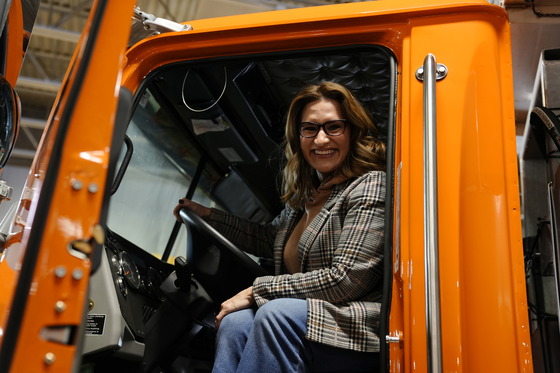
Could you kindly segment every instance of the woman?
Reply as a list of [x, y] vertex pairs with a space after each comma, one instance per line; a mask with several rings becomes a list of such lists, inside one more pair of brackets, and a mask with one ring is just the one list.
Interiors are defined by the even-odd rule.
[[222, 304], [215, 321], [218, 328], [214, 372], [247, 372], [372, 371], [377, 365], [379, 346], [378, 328], [382, 285], [382, 268], [385, 184], [385, 145], [375, 138], [377, 129], [364, 109], [350, 91], [336, 83], [327, 82], [303, 88], [291, 103], [286, 126], [286, 163], [283, 174], [285, 210], [270, 224], [261, 225], [182, 199], [174, 212], [176, 216], [181, 208], [187, 207], [204, 218], [242, 249], [258, 256], [275, 258], [275, 276], [258, 277], [251, 286]]

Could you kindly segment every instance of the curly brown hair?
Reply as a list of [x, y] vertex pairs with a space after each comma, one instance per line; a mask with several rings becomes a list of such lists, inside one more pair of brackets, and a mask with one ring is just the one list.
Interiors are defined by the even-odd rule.
[[327, 179], [340, 175], [348, 179], [358, 177], [369, 171], [386, 169], [386, 148], [384, 143], [377, 139], [378, 130], [371, 117], [358, 100], [345, 86], [332, 82], [325, 82], [318, 85], [310, 85], [303, 88], [293, 99], [288, 112], [285, 133], [286, 137], [285, 148], [286, 163], [283, 170], [283, 193], [282, 200], [291, 207], [297, 209], [302, 208], [312, 192], [320, 183], [317, 173], [304, 159], [300, 144], [300, 136], [298, 126], [301, 121], [301, 115], [307, 104], [323, 99], [330, 99], [339, 103], [343, 114], [351, 127], [350, 152], [340, 167], [327, 177]]

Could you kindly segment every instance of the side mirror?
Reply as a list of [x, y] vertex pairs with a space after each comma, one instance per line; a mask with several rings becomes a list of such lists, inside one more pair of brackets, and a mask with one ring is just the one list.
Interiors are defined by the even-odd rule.
[[[19, 128], [19, 122], [21, 114], [20, 100], [16, 92], [4, 76], [0, 76], [0, 171], [6, 164], [14, 147], [16, 141]], [[13, 188], [7, 185], [4, 181], [0, 180], [0, 201], [11, 199]]]
[[8, 81], [2, 76], [0, 76], [0, 169], [5, 166], [15, 145], [19, 128], [20, 112], [20, 100], [15, 91]]

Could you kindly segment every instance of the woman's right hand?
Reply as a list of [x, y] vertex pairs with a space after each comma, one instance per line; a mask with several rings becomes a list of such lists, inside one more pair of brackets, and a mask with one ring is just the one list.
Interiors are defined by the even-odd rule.
[[205, 219], [209, 218], [211, 213], [211, 209], [185, 198], [181, 198], [176, 206], [173, 211], [174, 215], [178, 221], [182, 221], [179, 215], [179, 212], [181, 209], [186, 207], [202, 218]]

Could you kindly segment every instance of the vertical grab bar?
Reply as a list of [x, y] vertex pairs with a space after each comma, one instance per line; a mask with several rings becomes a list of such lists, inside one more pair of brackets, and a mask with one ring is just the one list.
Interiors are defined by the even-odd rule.
[[442, 373], [442, 353], [441, 330], [439, 273], [438, 240], [437, 167], [436, 114], [436, 80], [442, 79], [447, 74], [447, 68], [440, 64], [436, 66], [436, 60], [432, 54], [428, 54], [425, 58], [423, 66], [418, 70], [416, 75], [419, 80], [423, 80], [424, 104], [423, 110], [424, 130], [424, 242], [426, 317], [426, 327], [428, 358], [428, 373]]

